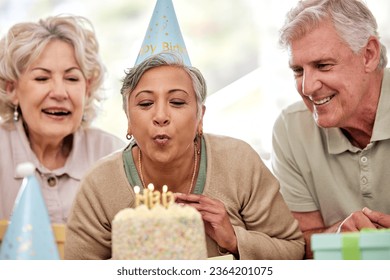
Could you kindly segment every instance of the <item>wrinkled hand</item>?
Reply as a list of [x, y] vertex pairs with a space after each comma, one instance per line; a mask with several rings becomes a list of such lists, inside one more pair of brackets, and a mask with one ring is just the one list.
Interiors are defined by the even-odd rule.
[[192, 194], [186, 195], [188, 194], [175, 193], [176, 203], [181, 203], [189, 205], [193, 207], [199, 211], [202, 217], [205, 227], [205, 231], [207, 235], [217, 242], [220, 247], [225, 249], [234, 254], [238, 253], [237, 245], [237, 241], [233, 227], [231, 223], [227, 212], [223, 203], [216, 199], [212, 199], [208, 197], [203, 195]]
[[390, 215], [378, 211], [374, 211], [366, 207], [361, 211], [370, 219], [370, 220], [376, 227], [377, 228], [390, 228]]
[[344, 232], [359, 231], [364, 228], [371, 228], [375, 229], [384, 228], [390, 228], [390, 215], [385, 214], [381, 212], [371, 210], [365, 207], [362, 211], [357, 211], [353, 213], [349, 216], [341, 223], [339, 227], [338, 232]]

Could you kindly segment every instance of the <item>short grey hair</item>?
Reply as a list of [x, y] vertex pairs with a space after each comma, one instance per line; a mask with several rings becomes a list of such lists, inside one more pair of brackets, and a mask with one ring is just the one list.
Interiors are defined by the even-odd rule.
[[[292, 41], [300, 38], [310, 31], [317, 27], [324, 20], [330, 19], [342, 40], [348, 44], [353, 52], [358, 53], [367, 43], [370, 36], [375, 36], [379, 39], [378, 26], [375, 18], [365, 3], [359, 0], [300, 0], [295, 7], [288, 12], [284, 25], [280, 30], [279, 44], [283, 47], [287, 49]], [[386, 47], [381, 43], [380, 61], [377, 69], [382, 69], [386, 67], [387, 61]]]
[[190, 66], [185, 65], [180, 55], [173, 52], [163, 52], [151, 56], [147, 58], [137, 65], [125, 71], [126, 76], [123, 80], [123, 84], [121, 90], [123, 101], [123, 108], [127, 116], [128, 115], [127, 108], [128, 98], [139, 82], [144, 73], [149, 70], [157, 67], [164, 66], [173, 66], [184, 70], [190, 77], [192, 81], [196, 97], [197, 105], [197, 118], [201, 120], [202, 114], [202, 106], [205, 102], [207, 94], [207, 89], [206, 82], [201, 72], [197, 68]]
[[14, 107], [6, 90], [6, 86], [8, 82], [16, 82], [25, 69], [29, 67], [40, 55], [48, 43], [54, 40], [60, 40], [69, 43], [74, 47], [76, 59], [86, 80], [90, 81], [89, 93], [84, 110], [83, 125], [88, 126], [97, 115], [99, 107], [99, 102], [103, 100], [104, 96], [100, 91], [103, 84], [106, 72], [106, 68], [103, 63], [99, 54], [99, 46], [92, 23], [87, 19], [81, 16], [65, 15], [59, 15], [41, 19], [37, 22], [24, 22], [16, 24], [10, 28], [8, 32], [0, 41], [0, 116], [4, 122], [12, 122]]

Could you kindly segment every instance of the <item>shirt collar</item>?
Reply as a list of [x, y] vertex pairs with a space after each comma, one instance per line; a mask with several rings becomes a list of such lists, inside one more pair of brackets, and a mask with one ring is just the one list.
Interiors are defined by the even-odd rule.
[[35, 155], [32, 151], [28, 140], [24, 130], [22, 120], [20, 120], [14, 124], [16, 129], [11, 131], [11, 145], [14, 161], [13, 171], [14, 173], [14, 178], [23, 178], [17, 174], [16, 169], [19, 164], [26, 162], [31, 162], [34, 166], [38, 167], [38, 161]]
[[390, 69], [385, 69], [383, 78], [382, 82], [381, 93], [376, 114], [376, 117], [373, 130], [373, 134], [371, 138], [371, 142], [383, 140], [390, 139], [390, 129], [389, 131], [390, 123]]
[[85, 172], [89, 168], [90, 164], [88, 160], [88, 155], [87, 150], [85, 147], [86, 143], [85, 142], [85, 131], [82, 129], [78, 129], [73, 135], [73, 143], [71, 152], [69, 155], [64, 167], [58, 169], [58, 171], [67, 174], [74, 179], [81, 180]]
[[26, 162], [32, 162], [40, 174], [47, 174], [49, 173], [57, 176], [61, 176], [65, 174], [74, 179], [81, 180], [85, 170], [88, 168], [88, 161], [79, 159], [86, 159], [88, 155], [86, 149], [83, 148], [84, 131], [81, 128], [74, 133], [72, 149], [64, 166], [54, 170], [49, 170], [41, 164], [31, 149], [30, 144], [24, 129], [22, 120], [19, 120], [15, 125], [17, 129], [11, 132], [12, 148], [13, 157], [15, 159], [13, 168], [14, 172], [14, 178], [22, 178], [16, 174], [16, 167], [20, 164]]
[[360, 150], [360, 149], [352, 145], [346, 136], [342, 133], [341, 129], [337, 128], [324, 128], [327, 141], [328, 150], [330, 154], [338, 154], [342, 153], [346, 151], [356, 152]]

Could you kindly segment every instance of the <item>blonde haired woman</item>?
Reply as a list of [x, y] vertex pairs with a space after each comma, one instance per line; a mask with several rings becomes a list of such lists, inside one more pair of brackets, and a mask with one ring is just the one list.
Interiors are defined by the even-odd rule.
[[62, 15], [42, 19], [37, 22], [16, 23], [0, 41], [0, 176], [0, 219], [10, 219], [12, 210], [22, 179], [15, 171], [18, 164], [27, 161], [32, 162], [36, 167], [36, 175], [41, 184], [43, 194], [52, 222], [65, 223], [81, 178], [86, 170], [97, 160], [124, 146], [124, 142], [112, 135], [101, 130], [89, 127], [97, 112], [96, 104], [103, 98], [99, 91], [103, 82], [105, 69], [99, 54], [99, 45], [91, 24], [85, 17]]

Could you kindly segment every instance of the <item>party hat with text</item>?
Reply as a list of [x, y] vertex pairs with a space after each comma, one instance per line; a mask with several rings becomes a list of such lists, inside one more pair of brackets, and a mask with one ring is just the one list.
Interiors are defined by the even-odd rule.
[[162, 52], [175, 52], [181, 56], [185, 65], [191, 66], [187, 51], [180, 29], [176, 16], [172, 1], [170, 0], [157, 0], [147, 31], [135, 64], [137, 65], [149, 56]]
[[0, 248], [0, 259], [7, 260], [42, 260], [59, 259], [59, 255], [52, 229], [47, 209], [43, 199], [39, 183], [34, 175], [35, 167], [30, 163], [25, 163], [18, 166], [17, 173], [24, 177], [21, 188], [18, 194], [14, 207], [11, 219]]

